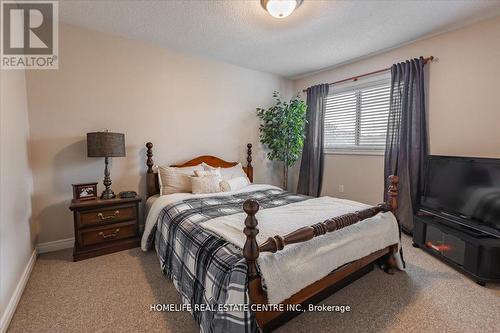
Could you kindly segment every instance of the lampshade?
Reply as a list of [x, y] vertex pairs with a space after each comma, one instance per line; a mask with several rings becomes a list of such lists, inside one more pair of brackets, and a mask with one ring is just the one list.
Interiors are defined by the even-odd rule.
[[126, 156], [125, 149], [125, 139], [124, 134], [120, 133], [104, 132], [93, 132], [91, 133], [87, 133], [87, 153], [88, 157], [122, 157]]

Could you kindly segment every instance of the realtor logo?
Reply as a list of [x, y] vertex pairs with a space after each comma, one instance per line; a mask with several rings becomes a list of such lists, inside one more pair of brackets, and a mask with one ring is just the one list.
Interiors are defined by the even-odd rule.
[[58, 69], [58, 1], [1, 1], [1, 69]]

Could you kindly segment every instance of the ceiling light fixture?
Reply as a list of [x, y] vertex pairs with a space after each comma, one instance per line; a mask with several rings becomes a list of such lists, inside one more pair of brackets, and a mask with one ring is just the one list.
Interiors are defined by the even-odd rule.
[[264, 9], [272, 16], [276, 18], [284, 18], [290, 15], [297, 8], [302, 4], [303, 0], [261, 0], [261, 4]]

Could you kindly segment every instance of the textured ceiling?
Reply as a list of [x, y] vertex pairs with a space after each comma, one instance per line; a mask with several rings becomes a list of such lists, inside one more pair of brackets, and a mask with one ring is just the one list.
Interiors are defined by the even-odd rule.
[[335, 1], [307, 0], [287, 19], [274, 19], [261, 8], [259, 0], [197, 0], [143, 1], [77, 1], [65, 0], [60, 2], [60, 17], [65, 22], [159, 45], [168, 48], [217, 59], [245, 67], [278, 74], [290, 78], [340, 64], [432, 34], [461, 26], [467, 23], [500, 14], [500, 1]]

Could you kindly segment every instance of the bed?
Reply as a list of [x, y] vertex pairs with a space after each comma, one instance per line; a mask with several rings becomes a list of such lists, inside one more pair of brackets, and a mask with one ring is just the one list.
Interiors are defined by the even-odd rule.
[[[186, 310], [192, 313], [202, 332], [246, 332], [271, 331], [302, 312], [307, 306], [318, 302], [372, 270], [376, 262], [391, 275], [394, 269], [402, 266], [402, 260], [399, 256], [399, 223], [392, 213], [397, 207], [397, 176], [390, 176], [386, 203], [370, 206], [352, 201], [327, 197], [313, 198], [284, 191], [274, 186], [262, 184], [252, 184], [238, 191], [206, 194], [179, 193], [158, 196], [160, 189], [157, 174], [154, 169], [152, 143], [147, 142], [147, 181], [148, 211], [141, 246], [144, 251], [155, 248], [164, 274], [172, 280], [181, 297]], [[175, 167], [187, 167], [205, 163], [213, 167], [232, 168], [238, 162], [228, 162], [213, 156], [199, 156]], [[247, 165], [242, 169], [253, 183], [252, 144], [247, 144]]]

